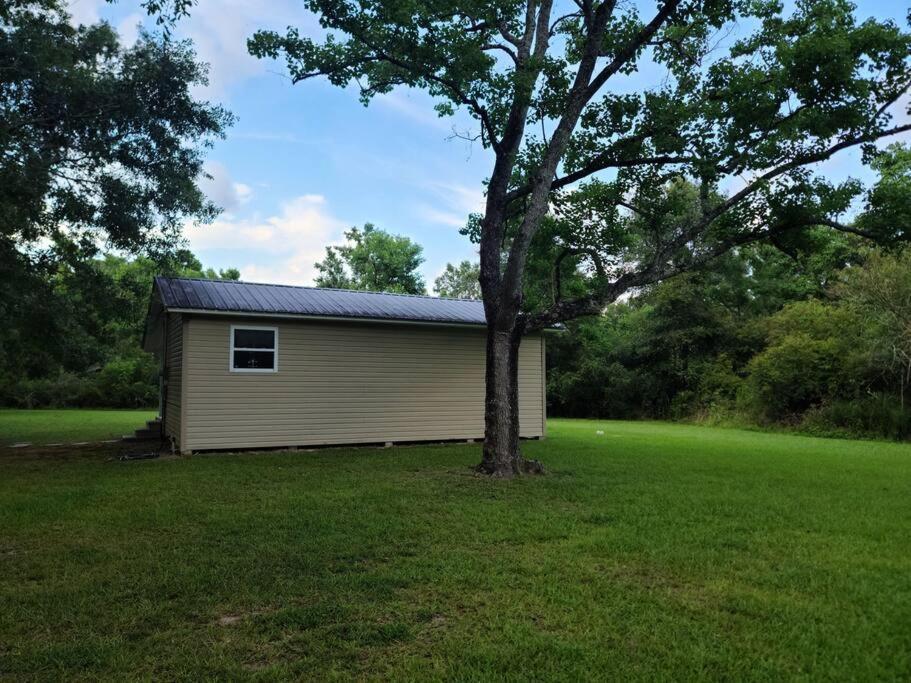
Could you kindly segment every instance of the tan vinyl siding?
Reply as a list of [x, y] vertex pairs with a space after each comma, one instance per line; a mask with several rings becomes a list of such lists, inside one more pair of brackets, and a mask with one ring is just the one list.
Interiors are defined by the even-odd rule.
[[166, 387], [164, 428], [166, 435], [180, 442], [182, 394], [183, 387], [182, 378], [183, 334], [182, 316], [179, 314], [169, 314], [167, 318], [167, 325], [165, 359], [165, 375], [167, 383]]
[[[186, 317], [187, 339], [184, 357], [184, 441], [180, 448], [194, 450], [255, 447], [477, 438], [483, 437], [485, 341], [484, 330], [424, 325], [345, 323], [232, 318], [226, 317]], [[279, 329], [278, 373], [233, 373], [229, 371], [230, 325], [275, 326]], [[541, 437], [544, 427], [542, 341], [539, 334], [524, 339], [520, 352], [520, 424], [523, 437]]]
[[538, 335], [540, 356], [540, 388], [541, 398], [540, 409], [541, 431], [541, 438], [546, 437], [546, 347], [546, 343], [543, 335]]

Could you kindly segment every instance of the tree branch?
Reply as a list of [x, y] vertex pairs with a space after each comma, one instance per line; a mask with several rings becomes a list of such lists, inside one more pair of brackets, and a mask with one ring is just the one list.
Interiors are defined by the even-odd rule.
[[549, 28], [549, 34], [551, 37], [554, 35], [556, 27], [565, 20], [575, 18], [579, 18], [583, 14], [578, 11], [576, 12], [568, 13], [561, 16], [554, 21]]
[[[524, 215], [510, 249], [502, 279], [501, 289], [506, 293], [499, 315], [499, 324], [510, 325], [521, 305], [521, 279], [527, 256], [528, 247], [547, 208], [547, 202], [556, 168], [566, 149], [570, 136], [587, 101], [585, 92], [597, 62], [598, 53], [609, 18], [616, 0], [605, 0], [595, 11], [573, 84], [568, 94], [565, 109], [553, 133], [535, 177], [528, 208]], [[540, 51], [542, 57], [547, 48], [550, 3], [546, 3], [547, 13], [543, 7], [539, 16], [536, 52]], [[504, 191], [504, 212], [508, 209]]]
[[553, 272], [554, 288], [554, 298], [555, 302], [559, 301], [562, 297], [562, 275], [561, 271], [562, 263], [568, 256], [588, 255], [594, 265], [599, 278], [603, 279], [607, 277], [603, 262], [597, 251], [593, 248], [584, 248], [564, 247], [558, 256], [555, 260]]
[[518, 64], [518, 56], [515, 51], [508, 46], [500, 43], [488, 43], [481, 46], [480, 49], [484, 51], [500, 50], [508, 54], [515, 64]]
[[593, 17], [593, 13], [592, 0], [573, 0], [576, 5], [581, 10], [586, 27], [590, 28]]
[[604, 67], [591, 81], [586, 92], [587, 100], [591, 99], [609, 79], [624, 67], [664, 24], [666, 20], [670, 17], [680, 4], [682, 0], [666, 0], [664, 6], [647, 25], [643, 27], [633, 40], [620, 51], [609, 64]]
[[824, 226], [842, 232], [855, 235], [870, 240], [876, 240], [877, 236], [873, 233], [848, 225], [843, 224], [837, 221], [829, 219], [819, 219], [814, 222], [814, 224]]
[[510, 32], [505, 22], [501, 22], [498, 26], [498, 30], [501, 36], [508, 42], [518, 49], [521, 44], [521, 40]]
[[[520, 40], [510, 35], [503, 24], [500, 28], [505, 39], [516, 46], [517, 59], [515, 76], [525, 75], [529, 78], [517, 78], [517, 83], [525, 82], [522, 91], [515, 91], [510, 104], [499, 147], [495, 148], [496, 158], [489, 182], [479, 248], [481, 267], [480, 280], [485, 308], [485, 316], [489, 322], [494, 320], [500, 308], [502, 281], [500, 255], [504, 238], [507, 207], [506, 196], [520, 145], [524, 135], [531, 98], [531, 92], [541, 67], [541, 60], [546, 52], [549, 37], [546, 32], [550, 17], [552, 0], [542, 0], [539, 10], [537, 0], [527, 0], [523, 35]], [[532, 63], [533, 73], [524, 73], [528, 70], [533, 44], [535, 59]]]
[[[618, 159], [613, 156], [618, 146], [635, 142], [645, 136], [637, 136], [618, 141], [609, 149], [600, 153], [588, 164], [579, 170], [556, 179], [552, 182], [551, 189], [556, 190], [579, 181], [597, 172], [611, 168], [626, 168], [640, 166], [671, 165], [698, 162], [699, 158], [695, 156], [658, 155], [627, 159]], [[798, 167], [825, 160], [841, 150], [911, 130], [911, 123], [892, 128], [877, 134], [868, 134], [848, 139], [821, 151], [795, 158], [790, 161], [770, 169], [732, 198], [738, 200], [755, 191], [762, 182], [772, 179]], [[533, 187], [532, 183], [527, 183], [507, 193], [507, 200], [511, 202], [530, 193]], [[719, 172], [726, 173], [731, 171], [732, 162], [714, 167]]]
[[734, 248], [771, 238], [796, 229], [815, 226], [822, 226], [869, 239], [876, 239], [872, 233], [823, 217], [808, 217], [732, 236], [694, 258], [683, 263], [671, 263], [668, 250], [659, 250], [649, 264], [638, 270], [626, 273], [596, 292], [573, 299], [558, 301], [547, 310], [526, 316], [525, 327], [527, 331], [539, 330], [557, 323], [588, 315], [596, 315], [626, 292], [632, 289], [653, 284], [702, 267]]
[[640, 208], [630, 203], [623, 200], [618, 200], [616, 205], [626, 208], [632, 212], [637, 214], [645, 218], [651, 219], [652, 215]]
[[[600, 154], [591, 162], [581, 169], [556, 179], [551, 184], [551, 190], [559, 189], [583, 179], [599, 171], [611, 168], [626, 168], [638, 166], [646, 166], [680, 164], [696, 161], [697, 157], [687, 156], [661, 155], [631, 159], [620, 159], [612, 158], [609, 150]], [[532, 190], [532, 185], [528, 183], [508, 193], [508, 202], [529, 194]]]
[[704, 215], [704, 220], [696, 226], [700, 229], [707, 226], [713, 220], [749, 196], [753, 194], [768, 181], [777, 178], [793, 169], [826, 160], [836, 153], [845, 149], [911, 130], [911, 123], [874, 133], [868, 133], [843, 140], [823, 150], [792, 159], [767, 171], [711, 211]]
[[438, 75], [429, 69], [419, 67], [391, 55], [381, 48], [373, 44], [364, 36], [351, 27], [349, 30], [352, 35], [374, 52], [376, 56], [368, 61], [384, 61], [428, 79], [441, 85], [450, 90], [456, 101], [470, 108], [476, 113], [487, 132], [487, 136], [493, 149], [497, 152], [499, 145], [498, 136], [487, 111], [477, 99], [469, 96], [461, 90], [457, 83]]

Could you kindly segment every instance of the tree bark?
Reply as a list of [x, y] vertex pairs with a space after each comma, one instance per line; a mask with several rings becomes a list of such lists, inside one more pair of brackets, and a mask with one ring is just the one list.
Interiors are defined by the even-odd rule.
[[478, 472], [496, 477], [509, 478], [522, 474], [541, 474], [544, 470], [540, 462], [526, 459], [521, 455], [518, 395], [518, 356], [523, 330], [521, 325], [517, 323], [510, 330], [500, 330], [493, 326], [488, 327], [486, 357], [485, 435], [482, 461], [476, 468]]

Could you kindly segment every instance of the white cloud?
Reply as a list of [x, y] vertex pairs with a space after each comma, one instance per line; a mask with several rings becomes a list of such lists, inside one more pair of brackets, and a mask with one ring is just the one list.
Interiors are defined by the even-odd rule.
[[423, 219], [431, 223], [445, 225], [459, 229], [465, 226], [467, 221], [467, 215], [458, 214], [442, 210], [426, 204], [421, 204], [417, 206], [417, 214]]
[[239, 265], [243, 280], [287, 284], [310, 285], [316, 273], [314, 264], [323, 258], [325, 245], [341, 242], [347, 224], [331, 215], [327, 209], [325, 198], [321, 195], [309, 194], [297, 197], [282, 205], [280, 214], [261, 220], [256, 219], [234, 220], [227, 218], [218, 220], [209, 226], [192, 226], [185, 231], [192, 249], [197, 253], [212, 249], [233, 249], [242, 250], [249, 259]]
[[[273, 29], [283, 32], [288, 25], [298, 26], [304, 35], [316, 35], [320, 30], [316, 19], [295, 0], [271, 0], [267, 2], [250, 2], [246, 0], [200, 0], [190, 8], [188, 17], [181, 18], [176, 25], [176, 36], [192, 39], [199, 59], [210, 65], [208, 86], [200, 89], [198, 94], [208, 98], [222, 99], [232, 86], [273, 69], [277, 73], [284, 73], [284, 65], [271, 65], [269, 61], [256, 59], [247, 52], [247, 41], [258, 29]], [[113, 6], [104, 0], [70, 0], [67, 6], [73, 25], [95, 23], [101, 19], [121, 16], [118, 5]], [[132, 44], [138, 35], [138, 24], [144, 24], [154, 29], [154, 19], [146, 15], [137, 1], [121, 5], [133, 11], [115, 24], [124, 44]]]
[[388, 93], [381, 94], [375, 97], [374, 101], [422, 125], [446, 131], [451, 133], [453, 128], [453, 120], [449, 118], [441, 118], [433, 108], [434, 103], [431, 97], [422, 94], [417, 96], [407, 89], [398, 89]]
[[485, 195], [482, 185], [464, 185], [452, 182], [434, 182], [427, 185], [435, 191], [451, 205], [467, 213], [483, 211], [485, 204]]
[[234, 191], [239, 203], [243, 204], [249, 201], [252, 196], [253, 192], [251, 187], [243, 183], [235, 182], [233, 186]]
[[226, 166], [220, 162], [208, 161], [204, 164], [204, 170], [210, 177], [200, 179], [199, 186], [208, 198], [225, 211], [229, 213], [248, 201], [252, 197], [253, 191], [250, 186], [233, 180]]
[[469, 214], [483, 212], [486, 203], [482, 185], [468, 186], [457, 183], [437, 182], [422, 183], [428, 189], [438, 198], [439, 205], [419, 204], [416, 208], [417, 214], [429, 222], [460, 228], [465, 226]]
[[74, 25], [85, 24], [87, 25], [96, 23], [100, 17], [100, 10], [106, 3], [102, 0], [71, 0], [67, 5], [66, 9], [71, 16], [71, 23]]
[[207, 97], [222, 98], [232, 86], [273, 69], [277, 73], [284, 73], [284, 65], [272, 67], [268, 60], [260, 60], [250, 55], [247, 50], [247, 41], [258, 29], [274, 29], [281, 32], [290, 25], [299, 27], [303, 35], [317, 32], [318, 25], [312, 15], [304, 11], [301, 4], [292, 0], [271, 0], [267, 3], [253, 2], [246, 0], [201, 0], [190, 9], [190, 16], [181, 20], [178, 26], [179, 35], [192, 39], [199, 58], [210, 65], [209, 86], [202, 90]]
[[116, 29], [122, 45], [131, 46], [138, 40], [140, 27], [146, 16], [139, 13], [133, 13], [128, 16], [117, 24]]

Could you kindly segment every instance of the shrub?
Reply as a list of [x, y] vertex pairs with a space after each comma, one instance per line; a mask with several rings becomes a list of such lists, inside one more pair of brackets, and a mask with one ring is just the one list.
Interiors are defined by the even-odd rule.
[[154, 360], [149, 356], [144, 354], [140, 356], [116, 359], [106, 364], [97, 376], [96, 384], [103, 396], [102, 402], [113, 407], [144, 407], [156, 404], [158, 393], [158, 370]]
[[781, 421], [797, 422], [802, 413], [835, 398], [847, 399], [860, 394], [868, 379], [870, 359], [869, 346], [861, 338], [863, 327], [852, 309], [830, 305], [817, 301], [808, 301], [789, 305], [767, 322], [768, 347], [752, 358], [747, 367], [748, 377], [739, 392], [738, 405], [760, 422]]
[[831, 340], [814, 340], [803, 333], [789, 336], [755, 357], [748, 365], [749, 376], [740, 394], [740, 404], [748, 412], [765, 421], [779, 421], [797, 415], [820, 403], [832, 393], [840, 359], [836, 346]]
[[80, 407], [138, 408], [155, 406], [158, 395], [158, 371], [154, 359], [146, 353], [128, 357], [114, 359], [98, 371], [81, 375], [65, 372], [42, 378], [6, 378], [0, 382], [0, 404], [14, 407], [29, 408], [51, 407], [55, 408]]
[[876, 437], [897, 440], [906, 440], [911, 438], [911, 411], [902, 407], [897, 397], [886, 394], [879, 394], [850, 401], [836, 400], [808, 411], [801, 424], [802, 429], [811, 433], [822, 436]]
[[734, 410], [737, 395], [743, 380], [736, 372], [731, 358], [724, 352], [716, 357], [702, 361], [694, 362], [688, 371], [689, 379], [687, 385], [694, 388], [681, 390], [674, 398], [671, 405], [671, 416], [677, 419], [683, 419], [711, 414], [728, 414]]
[[22, 379], [11, 386], [10, 398], [9, 402], [18, 407], [28, 408], [81, 406], [85, 404], [87, 398], [96, 395], [100, 398], [100, 393], [92, 385], [90, 380], [71, 373], [61, 372], [57, 376], [49, 378]]

